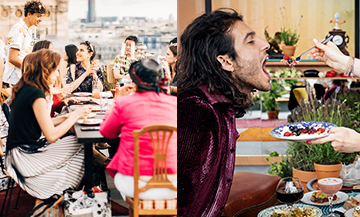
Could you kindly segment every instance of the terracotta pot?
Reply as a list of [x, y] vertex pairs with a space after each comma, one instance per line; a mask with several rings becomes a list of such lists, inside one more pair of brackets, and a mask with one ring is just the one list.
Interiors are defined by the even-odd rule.
[[305, 193], [309, 191], [308, 190], [306, 186], [309, 181], [316, 178], [316, 172], [312, 172], [306, 171], [298, 170], [294, 168], [292, 168], [293, 172], [293, 177], [295, 177], [299, 178], [302, 183], [304, 190]]
[[322, 179], [323, 178], [338, 178], [340, 174], [340, 172], [342, 168], [342, 164], [343, 163], [339, 162], [336, 164], [329, 164], [331, 165], [324, 164], [320, 164], [314, 163], [314, 168], [316, 171], [316, 175], [318, 180]]
[[296, 47], [294, 46], [284, 45], [283, 47], [282, 45], [283, 54], [289, 57], [290, 57], [294, 56]]
[[268, 116], [269, 121], [271, 119], [278, 119], [278, 115], [279, 111], [266, 111], [266, 112]]

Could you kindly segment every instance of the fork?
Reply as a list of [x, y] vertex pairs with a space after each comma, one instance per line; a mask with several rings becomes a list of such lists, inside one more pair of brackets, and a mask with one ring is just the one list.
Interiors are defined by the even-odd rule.
[[[314, 46], [304, 52], [294, 60], [298, 61], [296, 62], [300, 61], [300, 60], [303, 55], [311, 50], [317, 46]], [[324, 40], [321, 44], [323, 44], [327, 42], [333, 38], [333, 35], [330, 35], [329, 37]]]

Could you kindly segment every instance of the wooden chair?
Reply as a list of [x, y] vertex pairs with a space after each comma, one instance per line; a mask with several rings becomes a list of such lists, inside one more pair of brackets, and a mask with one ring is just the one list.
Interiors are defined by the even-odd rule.
[[[141, 199], [139, 199], [139, 193], [144, 192], [151, 188], [169, 188], [177, 192], [177, 189], [167, 177], [166, 156], [168, 146], [170, 139], [174, 132], [177, 132], [177, 127], [175, 126], [160, 124], [146, 126], [139, 130], [133, 130], [134, 142], [134, 198], [126, 197], [126, 202], [129, 206], [129, 216], [139, 217], [137, 216], [141, 215], [177, 215], [177, 208], [171, 209], [167, 209], [167, 207], [164, 209], [156, 209], [155, 207], [151, 207], [154, 209], [144, 209], [144, 207], [141, 207]], [[154, 153], [154, 159], [153, 176], [149, 182], [147, 182], [147, 185], [141, 188], [138, 187], [139, 179], [139, 137], [145, 134], [149, 133], [153, 145]], [[162, 137], [158, 135], [166, 135]], [[156, 201], [154, 199], [154, 204]]]
[[112, 84], [116, 84], [116, 80], [114, 76], [113, 70], [112, 67], [113, 69], [113, 64], [108, 64], [107, 67], [107, 79], [108, 83]]

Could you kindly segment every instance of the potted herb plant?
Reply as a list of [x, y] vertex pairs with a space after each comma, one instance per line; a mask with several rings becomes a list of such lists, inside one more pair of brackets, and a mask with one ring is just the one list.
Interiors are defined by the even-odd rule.
[[[324, 144], [312, 145], [308, 145], [304, 142], [288, 142], [288, 149], [286, 154], [291, 157], [289, 159], [293, 169], [294, 176], [298, 176], [297, 172], [300, 171], [315, 172], [314, 164], [335, 164], [340, 162], [346, 164], [352, 163], [355, 159], [357, 153], [340, 153], [334, 150], [330, 143], [330, 142]], [[310, 121], [329, 122], [339, 126], [348, 127], [352, 127], [352, 113], [354, 112], [345, 102], [346, 100], [342, 101], [336, 100], [336, 96], [324, 102], [319, 102], [312, 96], [309, 101], [309, 103], [301, 103], [301, 105], [292, 111], [289, 120], [296, 122]], [[317, 175], [313, 175], [315, 179]], [[303, 182], [308, 182], [308, 180]]]
[[281, 8], [280, 9], [283, 23], [281, 28], [280, 35], [281, 41], [282, 41], [284, 45], [282, 46], [283, 54], [289, 57], [295, 56], [294, 55], [296, 47], [295, 46], [297, 43], [300, 37], [300, 35], [297, 30], [298, 28], [299, 30], [300, 23], [302, 16], [301, 17], [297, 26], [292, 28], [286, 27], [284, 26], [288, 26], [290, 25], [286, 25], [288, 20], [287, 18], [286, 20], [286, 11], [285, 7]]
[[283, 41], [284, 45], [282, 46], [283, 54], [289, 57], [295, 56], [294, 55], [296, 47], [295, 46], [298, 41], [300, 36], [297, 32], [296, 30], [287, 29], [283, 27], [282, 29], [281, 27], [281, 32], [280, 36], [282, 41]]
[[272, 80], [270, 81], [271, 85], [271, 88], [269, 92], [266, 92], [262, 94], [262, 95], [264, 102], [264, 106], [268, 115], [268, 119], [277, 119], [280, 109], [277, 101], [275, 100], [284, 94], [285, 92], [284, 88], [281, 82], [281, 80]]

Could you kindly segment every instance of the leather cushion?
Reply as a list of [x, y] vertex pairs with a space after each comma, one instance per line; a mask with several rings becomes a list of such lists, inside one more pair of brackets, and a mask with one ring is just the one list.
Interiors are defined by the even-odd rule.
[[[278, 183], [281, 178], [277, 176], [265, 174], [258, 173], [244, 172], [235, 172], [231, 189], [229, 195], [228, 199], [223, 212], [223, 216], [233, 216], [240, 211], [246, 208], [258, 205], [264, 203], [268, 201], [273, 197], [276, 192], [276, 188]], [[269, 206], [273, 205], [275, 203], [273, 202]]]

